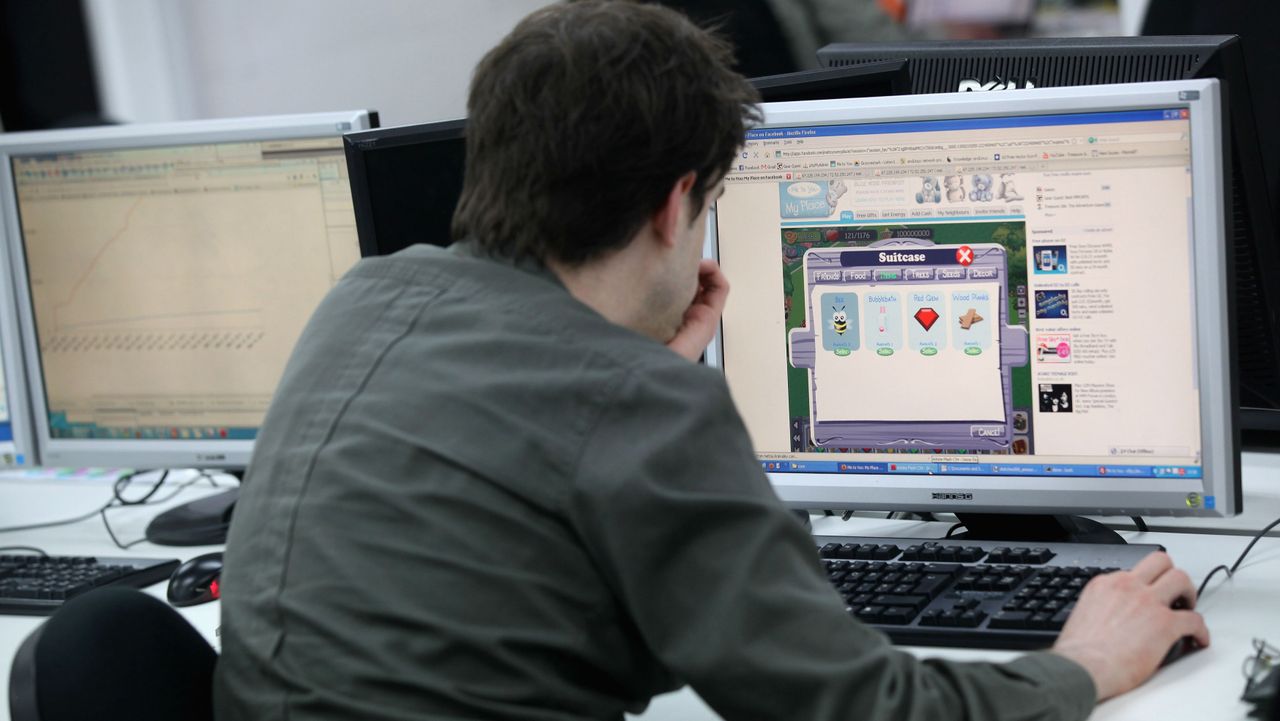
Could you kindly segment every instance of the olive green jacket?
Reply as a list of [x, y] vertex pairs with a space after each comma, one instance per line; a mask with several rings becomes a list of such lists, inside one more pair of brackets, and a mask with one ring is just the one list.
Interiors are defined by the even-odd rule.
[[450, 251], [422, 246], [357, 264], [324, 300], [300, 338], [264, 423], [230, 533], [223, 584], [222, 651], [214, 695], [219, 720], [612, 719], [642, 711], [651, 697], [689, 683], [725, 719], [1074, 720], [1087, 716], [1096, 693], [1083, 668], [1054, 654], [1033, 654], [1003, 665], [922, 661], [889, 645], [884, 636], [853, 619], [819, 568], [813, 541], [778, 501], [755, 457], [721, 376], [603, 318], [573, 298], [548, 272], [476, 257], [465, 244]]

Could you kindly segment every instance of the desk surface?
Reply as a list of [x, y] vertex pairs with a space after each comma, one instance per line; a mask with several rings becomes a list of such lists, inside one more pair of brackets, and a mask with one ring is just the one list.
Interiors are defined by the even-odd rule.
[[[1244, 684], [1240, 669], [1255, 636], [1280, 643], [1280, 538], [1265, 538], [1254, 549], [1233, 580], [1217, 576], [1199, 604], [1211, 629], [1213, 645], [1162, 670], [1139, 690], [1101, 705], [1091, 718], [1099, 720], [1172, 718], [1245, 720], [1249, 707], [1237, 699]], [[71, 517], [100, 507], [109, 497], [109, 488], [100, 482], [3, 481], [0, 485], [0, 527]], [[166, 548], [144, 543], [124, 552], [114, 548], [97, 517], [67, 526], [0, 535], [0, 545], [34, 545], [54, 554], [188, 558], [217, 549], [212, 547]], [[1197, 583], [1215, 564], [1232, 562], [1248, 541], [1239, 536], [1198, 533], [1123, 533], [1128, 541], [1163, 544]], [[816, 519], [814, 532], [826, 535], [889, 535], [935, 537], [945, 534], [947, 525], [857, 517], [846, 522], [833, 517]], [[42, 619], [0, 615], [0, 720], [8, 717], [7, 680], [12, 657], [21, 642]], [[640, 720], [689, 721], [718, 718], [693, 692], [687, 689], [657, 698]], [[123, 542], [140, 537], [147, 522], [164, 506], [112, 511], [112, 527]], [[917, 656], [1000, 662], [1014, 657], [1017, 653], [968, 649], [910, 648]], [[182, 609], [181, 613], [217, 647], [218, 603]], [[214, 490], [193, 488], [171, 503], [185, 502]], [[1268, 492], [1280, 497], [1280, 482], [1274, 482]], [[163, 598], [163, 583], [147, 590]]]

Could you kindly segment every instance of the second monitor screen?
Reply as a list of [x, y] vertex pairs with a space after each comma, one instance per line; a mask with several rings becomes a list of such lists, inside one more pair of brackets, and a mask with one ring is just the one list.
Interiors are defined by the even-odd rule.
[[13, 168], [52, 438], [254, 439], [293, 346], [320, 299], [359, 256], [341, 138], [227, 143], [15, 157]]

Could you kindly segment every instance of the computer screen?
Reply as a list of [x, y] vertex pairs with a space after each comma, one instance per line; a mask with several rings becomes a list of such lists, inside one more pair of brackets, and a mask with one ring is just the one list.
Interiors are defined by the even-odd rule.
[[31, 413], [27, 390], [27, 382], [23, 370], [22, 348], [11, 271], [6, 253], [0, 251], [0, 469], [38, 465], [38, 458], [32, 434]]
[[180, 466], [243, 467], [292, 347], [320, 299], [359, 256], [341, 138], [342, 131], [369, 127], [367, 112], [346, 113], [21, 134], [0, 138], [12, 255], [19, 261], [18, 296], [28, 333], [26, 356], [43, 462], [48, 465]]
[[817, 69], [753, 78], [749, 80], [759, 93], [763, 102], [775, 102], [870, 97], [910, 93], [911, 83], [904, 60], [866, 63], [846, 67]]
[[1229, 245], [1235, 257], [1232, 321], [1240, 341], [1234, 360], [1238, 369], [1242, 427], [1256, 440], [1273, 446], [1280, 428], [1280, 281], [1280, 233], [1276, 232], [1280, 198], [1280, 142], [1276, 142], [1265, 110], [1276, 107], [1274, 81], [1256, 74], [1240, 38], [1230, 35], [1087, 38], [1047, 38], [899, 43], [832, 44], [819, 51], [819, 62], [828, 67], [853, 67], [893, 60], [906, 61], [911, 80], [911, 93], [923, 94], [959, 91], [1020, 91], [1030, 88], [1206, 78], [1219, 78], [1228, 108], [1229, 173], [1224, 179], [1232, 219]]
[[461, 193], [465, 167], [465, 119], [388, 128], [348, 134], [344, 140], [361, 252], [363, 256], [388, 255], [418, 242], [446, 247], [452, 241], [450, 229], [453, 214]]
[[[364, 256], [388, 255], [411, 245], [421, 243], [444, 246], [452, 241], [450, 225], [461, 193], [465, 169], [465, 120], [453, 120], [349, 133], [344, 138], [361, 251]], [[753, 78], [752, 82], [766, 101], [783, 101], [876, 96], [907, 93], [911, 86], [902, 61], [863, 64], [852, 68], [824, 69]]]
[[760, 459], [783, 500], [796, 507], [1047, 513], [1232, 514], [1239, 498], [1231, 403], [1220, 99], [1216, 80], [1172, 83], [765, 105], [765, 124], [751, 131], [716, 206], [710, 243], [733, 289], [708, 361], [722, 368]]

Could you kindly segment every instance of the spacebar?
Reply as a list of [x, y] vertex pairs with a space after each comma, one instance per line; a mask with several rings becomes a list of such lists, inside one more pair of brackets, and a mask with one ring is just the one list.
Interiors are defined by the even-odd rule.
[[874, 605], [891, 606], [906, 606], [915, 608], [919, 608], [925, 605], [929, 600], [927, 596], [905, 595], [896, 595], [884, 594], [875, 596], [871, 599], [870, 604]]

